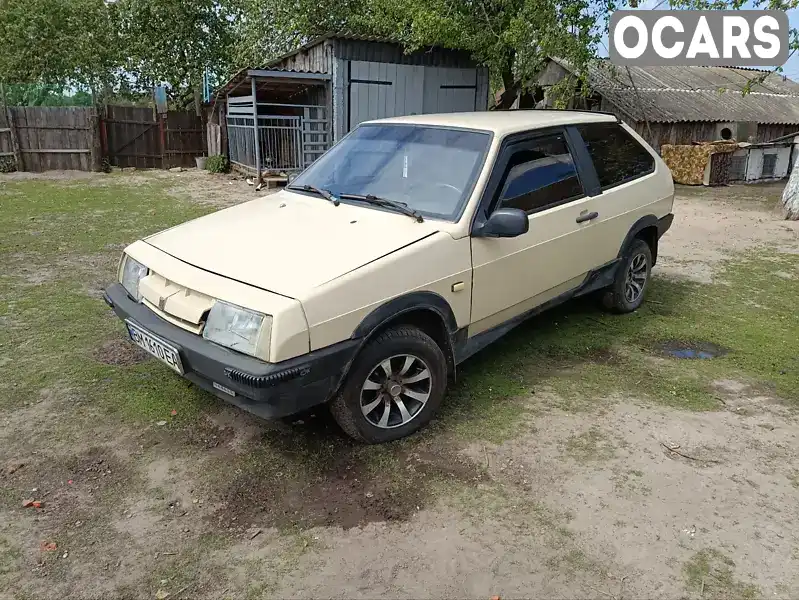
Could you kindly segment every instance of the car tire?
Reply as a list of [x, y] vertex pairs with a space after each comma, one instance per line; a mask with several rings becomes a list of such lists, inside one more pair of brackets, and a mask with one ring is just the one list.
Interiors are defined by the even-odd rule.
[[366, 345], [356, 358], [341, 388], [330, 404], [331, 413], [343, 431], [356, 440], [371, 444], [393, 441], [407, 436], [425, 426], [436, 412], [443, 398], [447, 383], [447, 363], [443, 351], [433, 339], [420, 329], [410, 326], [401, 326], [384, 331]]
[[605, 309], [619, 314], [633, 312], [642, 304], [651, 274], [652, 260], [652, 254], [649, 245], [643, 240], [635, 238], [625, 252], [619, 265], [613, 284], [604, 291], [601, 297], [602, 304]]

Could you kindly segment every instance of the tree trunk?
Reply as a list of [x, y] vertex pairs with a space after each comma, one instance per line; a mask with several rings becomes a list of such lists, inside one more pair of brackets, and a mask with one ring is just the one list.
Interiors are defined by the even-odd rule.
[[515, 52], [509, 56], [505, 65], [502, 71], [502, 77], [504, 89], [495, 108], [498, 110], [507, 110], [511, 108], [517, 97], [519, 92], [519, 84], [515, 80], [512, 70]]
[[795, 164], [788, 182], [783, 192], [782, 199], [784, 218], [788, 220], [799, 220], [799, 164]]

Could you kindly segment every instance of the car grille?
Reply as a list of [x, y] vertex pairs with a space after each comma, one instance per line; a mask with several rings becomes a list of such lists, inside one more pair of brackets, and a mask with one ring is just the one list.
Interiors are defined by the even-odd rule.
[[156, 273], [152, 272], [139, 282], [139, 290], [142, 296], [143, 303], [162, 318], [177, 326], [197, 334], [201, 333], [208, 312], [214, 303], [214, 299], [206, 295], [171, 281]]

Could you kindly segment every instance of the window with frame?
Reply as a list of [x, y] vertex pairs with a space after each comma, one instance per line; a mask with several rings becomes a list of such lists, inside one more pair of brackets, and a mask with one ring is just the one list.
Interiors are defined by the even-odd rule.
[[578, 176], [574, 161], [563, 134], [553, 134], [540, 137], [525, 143], [513, 153], [505, 171], [497, 208], [518, 208], [529, 213], [558, 205], [583, 196], [584, 192]]
[[773, 178], [775, 173], [777, 161], [777, 153], [768, 153], [763, 155], [762, 178]]
[[653, 172], [655, 167], [654, 157], [637, 141], [617, 123], [604, 122], [578, 125], [577, 128], [585, 143], [596, 170], [600, 185], [603, 190], [638, 178]]

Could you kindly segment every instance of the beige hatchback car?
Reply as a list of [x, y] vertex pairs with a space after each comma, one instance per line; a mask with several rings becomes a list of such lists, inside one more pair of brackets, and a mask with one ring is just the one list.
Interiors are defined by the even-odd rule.
[[437, 411], [458, 364], [533, 314], [576, 296], [597, 292], [607, 309], [622, 313], [635, 310], [643, 300], [660, 239], [672, 222], [673, 182], [667, 166], [642, 139], [613, 116], [594, 112], [533, 110], [412, 116], [363, 123], [279, 192], [191, 221], [129, 245], [121, 259], [118, 283], [107, 288], [105, 300], [124, 321], [131, 339], [182, 376], [229, 402], [265, 418], [285, 417], [327, 402], [344, 432], [370, 444], [402, 438], [424, 426]]

